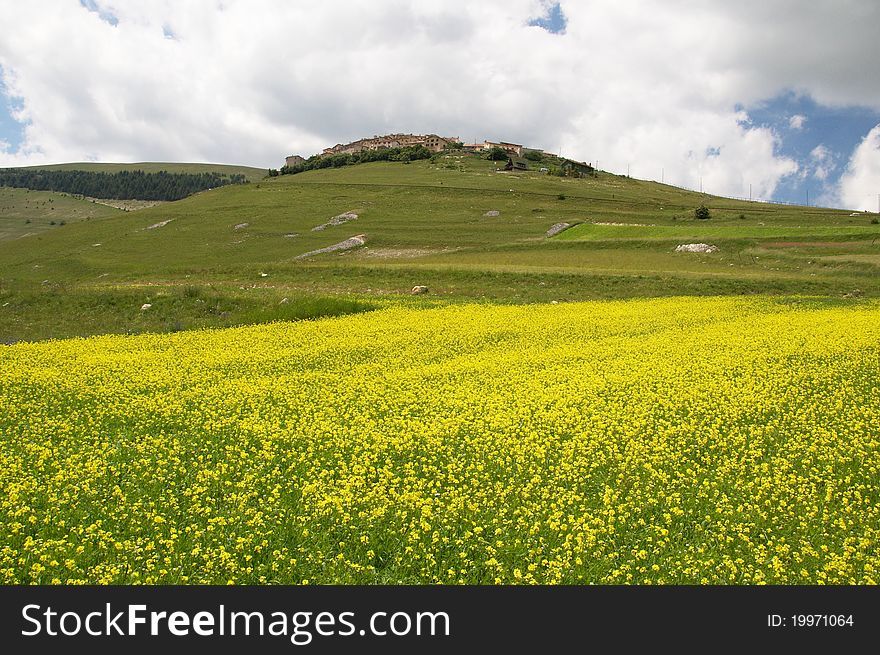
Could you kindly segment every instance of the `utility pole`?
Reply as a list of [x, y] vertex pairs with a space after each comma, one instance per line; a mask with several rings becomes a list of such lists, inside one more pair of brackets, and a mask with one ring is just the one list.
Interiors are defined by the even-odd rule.
[[700, 193], [703, 193], [703, 179], [701, 175], [700, 178]]
[[665, 168], [661, 168], [661, 183], [665, 183]]
[[806, 192], [806, 206], [809, 206], [809, 187], [807, 187]]
[[752, 185], [750, 182], [749, 187], [749, 200], [751, 203], [752, 199]]

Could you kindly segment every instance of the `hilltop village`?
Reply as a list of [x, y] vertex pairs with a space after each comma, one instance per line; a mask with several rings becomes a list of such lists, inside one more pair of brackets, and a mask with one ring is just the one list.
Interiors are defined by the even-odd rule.
[[[406, 161], [427, 157], [444, 151], [455, 150], [476, 153], [486, 153], [498, 160], [507, 160], [504, 170], [509, 171], [529, 170], [529, 162], [540, 163], [552, 160], [561, 175], [582, 176], [595, 174], [595, 170], [591, 164], [558, 157], [540, 149], [526, 147], [521, 144], [501, 141], [497, 142], [486, 140], [476, 143], [465, 144], [457, 137], [446, 137], [433, 134], [420, 135], [408, 134], [388, 134], [359, 139], [355, 141], [326, 148], [322, 152], [307, 159], [299, 155], [291, 155], [286, 158], [281, 174], [301, 172], [313, 168], [322, 168], [362, 162], [383, 160]], [[542, 166], [540, 172], [548, 172], [549, 168]]]

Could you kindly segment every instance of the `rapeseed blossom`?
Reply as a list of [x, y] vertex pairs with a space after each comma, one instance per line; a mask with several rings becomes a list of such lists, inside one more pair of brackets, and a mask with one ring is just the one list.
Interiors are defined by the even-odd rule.
[[396, 308], [342, 318], [163, 335], [111, 336], [8, 346], [0, 351], [0, 582], [49, 584], [280, 583], [638, 583], [828, 584], [877, 582], [880, 563], [880, 306], [873, 301], [837, 306], [807, 300], [674, 298], [670, 299], [510, 307], [452, 306], [427, 310]]

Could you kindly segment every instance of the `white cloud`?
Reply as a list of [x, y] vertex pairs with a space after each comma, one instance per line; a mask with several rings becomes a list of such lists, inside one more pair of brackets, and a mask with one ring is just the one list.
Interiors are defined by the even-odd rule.
[[822, 181], [826, 180], [836, 167], [836, 159], [834, 153], [823, 144], [819, 144], [810, 152], [811, 168], [810, 172], [814, 178]]
[[[782, 178], [798, 171], [796, 163], [777, 154], [778, 137], [768, 129], [752, 127], [736, 108], [788, 89], [880, 107], [880, 68], [861, 64], [878, 58], [877, 42], [870, 33], [878, 12], [873, 0], [854, 1], [844, 13], [837, 2], [822, 0], [782, 12], [756, 0], [738, 3], [671, 0], [666, 3], [562, 1], [568, 22], [565, 35], [554, 35], [527, 22], [547, 12], [544, 0], [432, 1], [327, 0], [319, 4], [279, 3], [267, 0], [96, 2], [98, 8], [119, 18], [115, 27], [77, 3], [0, 1], [4, 22], [0, 59], [7, 88], [24, 103], [20, 118], [29, 121], [19, 152], [0, 154], [0, 165], [88, 159], [210, 161], [279, 166], [290, 153], [311, 154], [334, 142], [395, 130], [460, 135], [463, 139], [500, 138], [540, 147], [599, 164], [604, 169], [650, 178], [687, 186], [732, 195], [769, 197]], [[813, 50], [835, 54], [818, 59]]]
[[874, 211], [878, 211], [878, 194], [880, 194], [880, 125], [876, 125], [867, 135], [853, 153], [846, 170], [840, 181], [839, 196], [843, 206], [854, 209]]
[[795, 114], [789, 118], [789, 125], [790, 129], [798, 131], [803, 129], [804, 126], [807, 121], [807, 117], [803, 115], [799, 114]]

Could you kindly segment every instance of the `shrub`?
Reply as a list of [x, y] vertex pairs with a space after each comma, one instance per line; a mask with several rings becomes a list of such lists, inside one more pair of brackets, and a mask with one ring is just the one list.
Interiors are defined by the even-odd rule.
[[565, 194], [561, 193], [557, 196], [558, 201], [559, 200], [565, 200], [566, 198]]
[[701, 206], [694, 210], [694, 217], [699, 220], [705, 220], [711, 217], [710, 211], [705, 205], [701, 205]]

